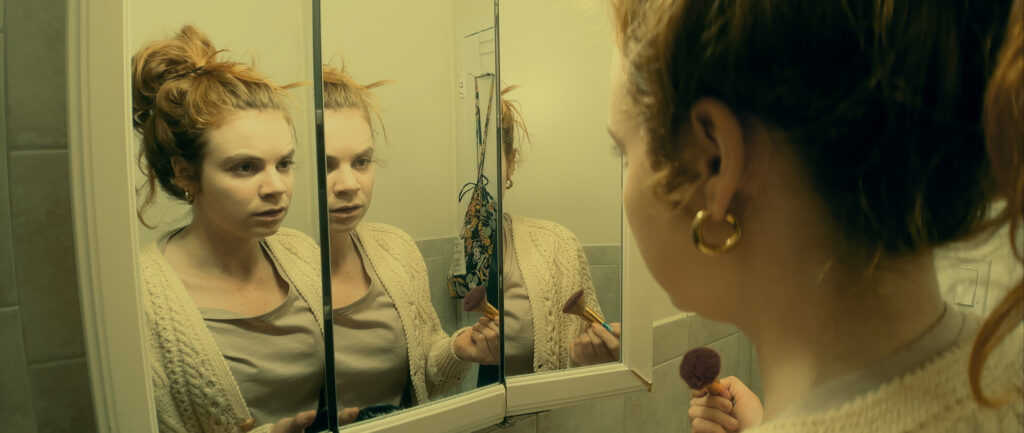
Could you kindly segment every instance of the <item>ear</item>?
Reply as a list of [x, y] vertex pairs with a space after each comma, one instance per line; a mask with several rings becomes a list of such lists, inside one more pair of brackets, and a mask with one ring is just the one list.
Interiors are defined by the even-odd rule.
[[198, 192], [198, 185], [196, 181], [196, 169], [193, 164], [189, 163], [180, 157], [173, 157], [171, 161], [175, 176], [173, 183], [180, 188], [187, 190], [194, 194]]
[[706, 149], [710, 157], [701, 163], [707, 164], [706, 171], [709, 175], [704, 191], [707, 199], [707, 206], [712, 218], [717, 221], [723, 220], [742, 179], [746, 146], [743, 129], [735, 112], [717, 98], [703, 97], [694, 102], [690, 110], [692, 127], [698, 144]]

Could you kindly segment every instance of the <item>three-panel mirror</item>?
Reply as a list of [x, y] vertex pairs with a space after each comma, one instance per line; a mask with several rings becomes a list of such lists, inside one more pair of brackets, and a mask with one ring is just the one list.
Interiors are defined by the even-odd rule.
[[[508, 377], [619, 361], [621, 306], [621, 162], [604, 130], [611, 45], [604, 9], [570, 2], [475, 0], [332, 0], [313, 5], [269, 0], [248, 3], [242, 16], [235, 6], [190, 0], [172, 3], [141, 0], [132, 3], [131, 26], [133, 112], [140, 169], [136, 180], [147, 321], [154, 323], [149, 342], [167, 353], [156, 362], [156, 395], [174, 401], [191, 392], [227, 394], [221, 403], [249, 408], [243, 429], [279, 422], [319, 407], [318, 426], [355, 424], [501, 383]], [[206, 382], [197, 390], [178, 376], [180, 368], [201, 374]], [[184, 427], [203, 416], [180, 415]]]

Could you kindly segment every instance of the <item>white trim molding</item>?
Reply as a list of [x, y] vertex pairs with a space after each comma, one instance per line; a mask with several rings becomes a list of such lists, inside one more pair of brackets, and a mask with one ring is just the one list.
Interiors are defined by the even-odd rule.
[[69, 142], [69, 160], [73, 207], [76, 258], [84, 331], [96, 421], [98, 431], [139, 432], [156, 431], [156, 417], [146, 360], [143, 310], [138, 285], [134, 188], [132, 184], [132, 141], [129, 84], [127, 2], [123, 0], [83, 0], [68, 2], [67, 39]]
[[503, 418], [505, 410], [505, 388], [499, 384], [495, 384], [422, 406], [406, 409], [393, 415], [375, 419], [371, 422], [358, 424], [341, 428], [344, 433], [386, 432], [391, 433], [452, 432], [471, 432], [487, 426], [499, 423]]

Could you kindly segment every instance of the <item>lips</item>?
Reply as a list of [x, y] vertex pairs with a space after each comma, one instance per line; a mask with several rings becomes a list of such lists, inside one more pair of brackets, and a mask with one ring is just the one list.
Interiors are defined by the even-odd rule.
[[254, 214], [257, 217], [267, 219], [277, 219], [283, 216], [285, 212], [285, 207], [279, 207], [272, 209], [266, 211]]
[[362, 205], [348, 205], [344, 206], [341, 206], [331, 209], [330, 213], [335, 216], [346, 217], [352, 216], [356, 214], [362, 207]]

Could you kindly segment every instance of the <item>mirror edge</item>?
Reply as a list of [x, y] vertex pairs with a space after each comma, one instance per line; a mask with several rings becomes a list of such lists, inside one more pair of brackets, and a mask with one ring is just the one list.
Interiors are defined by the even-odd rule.
[[[145, 346], [144, 319], [137, 268], [138, 252], [134, 192], [131, 175], [133, 134], [128, 123], [130, 99], [127, 83], [129, 79], [128, 26], [129, 7], [126, 0], [85, 0], [69, 3], [66, 23], [68, 115], [68, 150], [76, 262], [83, 325], [96, 425], [98, 431], [157, 431], [156, 414]], [[120, 165], [124, 170], [109, 170], [110, 161]]]

